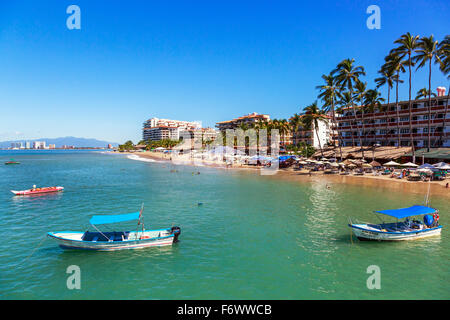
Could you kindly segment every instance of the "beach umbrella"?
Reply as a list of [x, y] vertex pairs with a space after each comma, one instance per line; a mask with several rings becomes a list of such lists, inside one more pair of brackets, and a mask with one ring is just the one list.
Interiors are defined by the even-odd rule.
[[392, 161], [385, 163], [384, 166], [400, 166], [400, 164], [396, 162]]
[[339, 164], [335, 162], [334, 162], [330, 164], [330, 166], [335, 167], [339, 167]]
[[358, 166], [355, 164], [350, 164], [348, 165], [347, 166], [347, 167], [352, 168], [354, 168]]
[[431, 169], [436, 169], [433, 165], [426, 163], [418, 167], [420, 169], [428, 169], [433, 170]]
[[363, 166], [361, 167], [366, 168], [372, 168], [372, 165], [365, 163], [361, 165]]
[[426, 173], [431, 174], [432, 172], [432, 170], [427, 168], [419, 168], [421, 169], [417, 169], [416, 172]]
[[402, 167], [418, 167], [418, 165], [411, 162], [407, 162], [409, 163], [401, 164]]
[[347, 159], [341, 163], [344, 165], [349, 165], [353, 163], [348, 159]]
[[381, 164], [380, 163], [376, 161], [373, 161], [369, 164], [373, 166], [371, 167], [381, 167]]
[[450, 166], [444, 162], [440, 162], [433, 165], [437, 168], [448, 167]]

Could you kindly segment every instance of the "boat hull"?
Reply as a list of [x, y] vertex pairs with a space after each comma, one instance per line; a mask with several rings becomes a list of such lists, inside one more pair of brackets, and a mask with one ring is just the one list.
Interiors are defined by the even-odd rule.
[[152, 247], [156, 247], [169, 246], [178, 241], [178, 237], [180, 233], [179, 227], [175, 232], [173, 229], [166, 229], [145, 231], [143, 235], [139, 232], [142, 235], [135, 238], [136, 232], [130, 233], [130, 239], [119, 241], [87, 241], [81, 240], [84, 233], [82, 232], [49, 232], [48, 236], [57, 242], [62, 249], [79, 249], [99, 251], [111, 251], [131, 249], [142, 249]]
[[368, 228], [367, 225], [362, 225], [349, 224], [349, 227], [351, 227], [354, 235], [360, 240], [365, 241], [398, 241], [413, 240], [420, 239], [428, 237], [437, 236], [441, 234], [442, 226], [438, 226], [433, 228], [419, 230], [415, 231], [399, 232], [392, 232], [382, 231], [376, 230], [372, 228]]

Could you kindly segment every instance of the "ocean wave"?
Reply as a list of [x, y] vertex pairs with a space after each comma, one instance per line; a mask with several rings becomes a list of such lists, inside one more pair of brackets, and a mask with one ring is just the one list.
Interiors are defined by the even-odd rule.
[[136, 155], [128, 155], [127, 158], [133, 160], [141, 161], [146, 162], [156, 162], [155, 160], [146, 158], [142, 158]]

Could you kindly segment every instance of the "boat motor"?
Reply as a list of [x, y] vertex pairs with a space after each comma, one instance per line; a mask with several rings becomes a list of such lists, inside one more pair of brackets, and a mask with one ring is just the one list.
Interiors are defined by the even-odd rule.
[[178, 238], [181, 232], [181, 231], [180, 227], [175, 226], [170, 229], [171, 234], [174, 234], [174, 242], [178, 242]]

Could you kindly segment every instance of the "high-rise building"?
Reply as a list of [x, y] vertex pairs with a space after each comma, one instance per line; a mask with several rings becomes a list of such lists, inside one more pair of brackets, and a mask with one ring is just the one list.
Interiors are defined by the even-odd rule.
[[46, 147], [46, 142], [44, 141], [34, 141], [33, 144], [33, 149], [45, 149]]
[[23, 147], [23, 143], [21, 142], [12, 142], [11, 145], [11, 149], [22, 149]]
[[432, 97], [431, 103], [431, 107], [428, 106], [428, 98], [412, 100], [412, 110], [409, 110], [409, 101], [404, 101], [398, 102], [398, 109], [395, 102], [384, 104], [372, 111], [361, 113], [360, 107], [356, 107], [357, 112], [355, 116], [353, 108], [348, 108], [344, 110], [342, 114], [336, 116], [337, 128], [339, 132], [339, 140], [343, 146], [361, 145], [360, 140], [364, 146], [371, 146], [377, 144], [384, 146], [410, 146], [413, 139], [415, 147], [428, 147], [428, 128], [430, 128], [430, 147], [450, 147], [450, 110], [447, 105], [448, 102], [444, 87], [438, 87], [438, 97]]
[[201, 129], [201, 123], [197, 122], [182, 121], [176, 120], [163, 119], [155, 118], [151, 118], [143, 123], [143, 140], [148, 141], [157, 141], [165, 139], [175, 140], [179, 140], [181, 131]]

